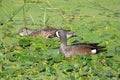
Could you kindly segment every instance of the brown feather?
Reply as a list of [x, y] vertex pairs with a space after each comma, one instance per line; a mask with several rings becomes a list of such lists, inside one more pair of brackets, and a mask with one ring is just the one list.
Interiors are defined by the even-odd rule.
[[[42, 36], [46, 38], [48, 38], [52, 35], [58, 30], [60, 29], [54, 28], [50, 28], [52, 27], [40, 29], [33, 30], [25, 27], [22, 28], [19, 30], [19, 35], [24, 36]], [[67, 30], [66, 29], [67, 33], [67, 36], [70, 37], [73, 35], [75, 35], [75, 33], [70, 31], [69, 29], [69, 31]]]

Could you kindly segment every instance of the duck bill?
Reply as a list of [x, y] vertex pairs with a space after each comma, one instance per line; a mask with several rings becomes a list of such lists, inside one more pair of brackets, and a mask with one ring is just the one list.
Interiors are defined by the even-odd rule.
[[52, 38], [57, 37], [56, 34], [55, 34], [48, 36], [48, 38]]

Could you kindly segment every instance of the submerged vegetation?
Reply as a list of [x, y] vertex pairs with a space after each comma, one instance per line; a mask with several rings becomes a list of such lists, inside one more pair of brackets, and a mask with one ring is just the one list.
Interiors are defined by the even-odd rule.
[[[49, 80], [104, 80], [119, 80], [120, 78], [120, 22], [120, 1], [118, 0], [81, 0], [0, 0], [0, 56], [0, 79], [3, 80]], [[106, 46], [107, 51], [99, 54], [93, 55], [88, 55], [84, 56], [76, 55], [70, 58], [65, 58], [65, 56], [57, 53], [60, 45], [59, 39], [55, 38], [56, 39], [48, 39], [41, 37], [32, 37], [28, 36], [24, 37], [20, 37], [18, 34], [19, 29], [22, 27], [28, 27], [34, 29], [47, 27], [48, 26], [57, 28], [68, 29], [75, 32], [77, 36], [68, 39], [68, 44], [70, 45], [75, 42], [86, 43], [84, 42], [90, 43], [94, 43], [99, 42], [101, 46]]]

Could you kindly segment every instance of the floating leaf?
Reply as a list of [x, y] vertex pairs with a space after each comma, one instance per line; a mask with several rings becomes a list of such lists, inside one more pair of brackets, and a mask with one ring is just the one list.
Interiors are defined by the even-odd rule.
[[4, 44], [0, 42], [0, 49], [4, 49], [3, 45]]
[[56, 73], [56, 69], [52, 67], [46, 66], [46, 70], [45, 68], [46, 72], [52, 73], [50, 74], [55, 74]]
[[114, 77], [114, 75], [110, 72], [112, 71], [107, 71], [106, 74], [106, 76], [110, 78]]
[[70, 78], [70, 80], [76, 80], [75, 76], [71, 75]]
[[72, 66], [68, 65], [69, 64], [64, 64], [63, 66], [62, 64], [61, 70], [64, 72], [72, 72], [73, 70]]
[[14, 50], [22, 50], [24, 48], [18, 45], [14, 45], [12, 48]]
[[30, 41], [27, 39], [23, 39], [19, 40], [19, 45], [24, 46], [29, 46], [30, 45]]

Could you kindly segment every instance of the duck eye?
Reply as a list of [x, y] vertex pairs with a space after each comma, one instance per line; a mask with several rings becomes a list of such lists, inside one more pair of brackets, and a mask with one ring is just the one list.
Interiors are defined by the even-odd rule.
[[24, 30], [23, 28], [22, 32], [26, 31]]
[[60, 34], [59, 30], [58, 33], [59, 34]]

